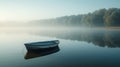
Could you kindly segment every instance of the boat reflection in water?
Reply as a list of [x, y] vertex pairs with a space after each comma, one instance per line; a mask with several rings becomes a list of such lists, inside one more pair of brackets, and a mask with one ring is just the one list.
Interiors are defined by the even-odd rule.
[[27, 60], [28, 59], [30, 59], [40, 57], [52, 54], [57, 52], [61, 49], [58, 48], [60, 47], [58, 46], [55, 47], [43, 50], [39, 50], [27, 51], [27, 52], [24, 58]]

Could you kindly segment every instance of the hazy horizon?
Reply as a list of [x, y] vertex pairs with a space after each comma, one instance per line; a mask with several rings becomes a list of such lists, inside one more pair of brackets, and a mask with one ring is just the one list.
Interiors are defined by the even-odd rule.
[[61, 0], [57, 1], [59, 0], [50, 0], [52, 1], [46, 0], [47, 1], [39, 0], [19, 0], [21, 1], [17, 0], [0, 0], [0, 9], [1, 7], [0, 14], [0, 22], [15, 21], [29, 21], [34, 20], [45, 19], [58, 17], [62, 16], [71, 15], [84, 14], [95, 11], [96, 10], [103, 8], [107, 8], [105, 9], [111, 8], [113, 7], [118, 8], [120, 7], [120, 3], [119, 5], [120, 0], [93, 0], [95, 1], [91, 0], [92, 1], [88, 0], [71, 0], [67, 1]]

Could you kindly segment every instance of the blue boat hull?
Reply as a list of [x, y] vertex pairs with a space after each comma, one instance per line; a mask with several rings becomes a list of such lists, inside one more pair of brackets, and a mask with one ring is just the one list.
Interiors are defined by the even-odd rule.
[[54, 41], [49, 41], [37, 42], [29, 43], [25, 43], [25, 46], [28, 51], [39, 50], [44, 50], [51, 49], [58, 46], [59, 42], [58, 40], [52, 40]]

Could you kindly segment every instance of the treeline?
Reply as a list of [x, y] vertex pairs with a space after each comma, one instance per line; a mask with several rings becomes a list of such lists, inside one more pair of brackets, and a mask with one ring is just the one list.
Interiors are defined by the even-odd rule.
[[33, 22], [36, 22], [37, 25], [52, 25], [67, 26], [91, 26], [89, 27], [94, 26], [101, 26], [99, 27], [103, 26], [101, 27], [108, 26], [116, 26], [114, 27], [119, 26], [120, 26], [120, 8], [113, 8], [105, 9], [106, 8], [98, 10], [97, 10], [92, 13], [78, 15], [74, 15], [68, 16], [59, 17], [52, 19], [38, 20]]

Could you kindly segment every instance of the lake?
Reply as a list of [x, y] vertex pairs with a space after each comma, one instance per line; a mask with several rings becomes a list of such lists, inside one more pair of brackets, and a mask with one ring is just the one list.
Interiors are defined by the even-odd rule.
[[[36, 30], [34, 29], [24, 30], [18, 29], [20, 30], [14, 29], [16, 30], [1, 30], [0, 28], [0, 67], [120, 67], [120, 30], [116, 29], [85, 29], [69, 29], [61, 30], [63, 29], [57, 30]], [[60, 41], [59, 47], [53, 50], [48, 51], [48, 53], [45, 52], [41, 53], [31, 53], [27, 52], [26, 47], [25, 49], [24, 43], [33, 42], [43, 41], [50, 40], [56, 40], [56, 39]]]

